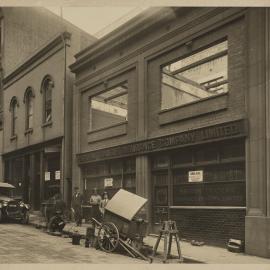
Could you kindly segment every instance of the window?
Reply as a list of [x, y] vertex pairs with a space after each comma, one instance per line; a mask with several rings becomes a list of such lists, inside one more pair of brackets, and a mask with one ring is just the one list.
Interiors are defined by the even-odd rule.
[[90, 99], [90, 130], [94, 130], [107, 127], [123, 122], [127, 121], [128, 111], [128, 90], [127, 81], [107, 91], [95, 96]]
[[54, 86], [54, 83], [51, 77], [50, 76], [46, 76], [42, 84], [42, 90], [44, 93], [44, 101], [43, 122], [46, 123], [51, 122], [52, 120], [52, 90]]
[[[89, 198], [92, 192], [92, 188], [97, 188], [99, 194], [101, 194], [106, 190], [110, 198], [121, 188], [123, 188], [131, 192], [136, 193], [136, 163], [135, 158], [128, 158], [124, 159], [120, 159], [104, 161], [91, 164], [84, 166], [82, 170], [83, 177], [85, 180], [85, 189], [86, 197]], [[106, 179], [111, 180], [113, 184], [109, 186], [105, 186]]]
[[[210, 143], [203, 145], [187, 147], [169, 152], [165, 152], [161, 155], [156, 155], [152, 157], [152, 183], [153, 201], [155, 221], [159, 221], [161, 208], [166, 212], [161, 206], [232, 206], [245, 206], [246, 199], [245, 194], [246, 185], [245, 182], [246, 177], [245, 172], [245, 141], [242, 139], [235, 139], [222, 142]], [[160, 163], [160, 156], [167, 158], [169, 166], [161, 168], [156, 165]]]
[[228, 41], [224, 41], [219, 43], [176, 61], [167, 65], [162, 68], [161, 85], [161, 110], [168, 109], [209, 98], [220, 94], [228, 92]]
[[25, 94], [24, 101], [26, 105], [26, 130], [32, 129], [33, 127], [33, 102], [34, 96], [33, 91], [29, 86], [25, 92]]
[[17, 131], [17, 112], [18, 102], [16, 97], [13, 97], [11, 100], [10, 104], [11, 120], [11, 135], [12, 137], [16, 135]]

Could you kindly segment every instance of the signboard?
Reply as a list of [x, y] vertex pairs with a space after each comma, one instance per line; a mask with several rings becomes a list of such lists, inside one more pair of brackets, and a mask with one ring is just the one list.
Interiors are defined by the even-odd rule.
[[113, 185], [113, 178], [105, 178], [104, 181], [104, 187], [112, 187]]
[[203, 170], [200, 170], [196, 171], [189, 171], [189, 175], [188, 180], [190, 182], [202, 182], [203, 180]]
[[119, 146], [112, 147], [105, 149], [101, 150], [97, 150], [85, 153], [78, 154], [78, 163], [81, 164], [92, 162], [105, 159], [110, 159], [113, 157], [118, 157], [129, 156], [148, 153], [164, 150], [176, 148], [183, 146], [191, 145], [205, 142], [215, 140], [221, 140], [226, 138], [241, 137], [246, 135], [247, 131], [246, 121], [242, 120], [232, 122], [208, 127], [206, 127], [194, 130], [191, 130], [176, 134], [153, 139], [134, 143], [126, 144]]
[[55, 180], [60, 180], [61, 176], [61, 174], [60, 169], [59, 171], [55, 171]]
[[49, 181], [50, 179], [50, 172], [45, 172], [45, 181]]

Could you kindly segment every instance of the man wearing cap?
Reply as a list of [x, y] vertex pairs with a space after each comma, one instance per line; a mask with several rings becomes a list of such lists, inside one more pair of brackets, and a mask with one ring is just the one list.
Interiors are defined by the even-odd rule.
[[74, 188], [74, 193], [72, 197], [71, 206], [73, 208], [71, 208], [74, 215], [74, 218], [77, 226], [81, 226], [82, 222], [82, 206], [83, 198], [79, 191], [79, 188], [77, 187]]

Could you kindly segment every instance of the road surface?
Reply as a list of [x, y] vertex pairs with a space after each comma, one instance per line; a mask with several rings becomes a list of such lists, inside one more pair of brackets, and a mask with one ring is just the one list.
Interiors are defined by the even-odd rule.
[[29, 225], [13, 224], [3, 223], [5, 224], [0, 224], [0, 264], [36, 263], [73, 263], [118, 264], [124, 264], [147, 263], [147, 262], [118, 254], [110, 254], [91, 248], [84, 248], [84, 240], [81, 240], [81, 245], [79, 246], [72, 245], [71, 238], [66, 238], [49, 235], [46, 233]]

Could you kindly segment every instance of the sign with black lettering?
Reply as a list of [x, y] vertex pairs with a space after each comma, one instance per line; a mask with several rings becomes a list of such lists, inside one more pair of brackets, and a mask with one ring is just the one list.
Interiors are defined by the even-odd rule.
[[49, 181], [50, 179], [50, 172], [46, 171], [45, 174], [45, 181]]
[[113, 185], [113, 178], [105, 178], [104, 181], [104, 187], [112, 187]]
[[188, 180], [190, 182], [202, 182], [203, 180], [203, 170], [199, 170], [197, 171], [189, 171]]

